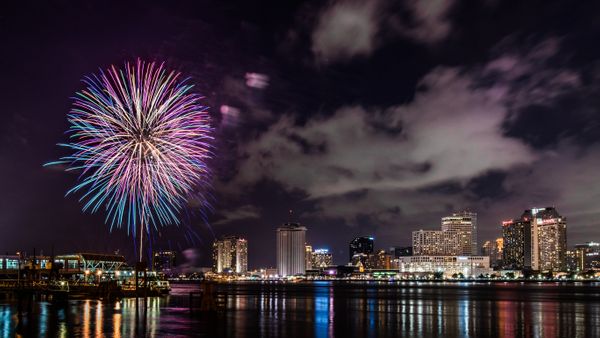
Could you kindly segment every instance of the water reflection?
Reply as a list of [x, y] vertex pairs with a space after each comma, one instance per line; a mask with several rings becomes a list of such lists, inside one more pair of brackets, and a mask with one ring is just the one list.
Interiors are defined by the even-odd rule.
[[188, 295], [197, 286], [176, 286], [171, 296], [144, 300], [126, 299], [115, 302], [84, 300], [53, 301], [5, 297], [0, 299], [0, 337], [65, 337], [78, 336], [85, 337], [180, 336], [193, 335], [237, 337], [282, 337], [291, 335], [316, 338], [338, 336], [388, 337], [396, 336], [415, 337], [427, 336], [472, 337], [492, 336], [505, 337], [585, 337], [600, 336], [600, 296], [594, 286], [478, 285], [401, 284], [397, 285], [379, 284], [339, 285], [324, 282], [312, 284], [285, 285], [281, 284], [256, 284], [222, 285], [220, 291], [227, 295], [227, 311], [211, 314], [198, 313], [196, 305], [190, 303]]

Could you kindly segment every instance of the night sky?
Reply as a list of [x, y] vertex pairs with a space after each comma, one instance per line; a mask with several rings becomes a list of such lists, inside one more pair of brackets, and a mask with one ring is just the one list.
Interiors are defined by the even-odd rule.
[[214, 174], [211, 202], [214, 210], [201, 211], [192, 200], [182, 216], [183, 226], [161, 229], [154, 241], [153, 248], [187, 249], [188, 265], [209, 266], [210, 248], [215, 236], [240, 235], [249, 239], [249, 268], [275, 265], [275, 228], [291, 218], [308, 226], [308, 243], [333, 250], [335, 263], [346, 264], [347, 244], [354, 236], [373, 235], [378, 248], [410, 244], [411, 230], [439, 228], [441, 216], [467, 207], [479, 214], [479, 242], [500, 236], [501, 220], [518, 217], [525, 208], [555, 206], [568, 221], [568, 245], [600, 238], [600, 2], [592, 1], [407, 0], [305, 2], [277, 1], [173, 1], [101, 2], [87, 1], [3, 2], [0, 6], [0, 252], [43, 250], [45, 254], [76, 251], [121, 252], [133, 259], [133, 244], [124, 229], [109, 231], [102, 214], [83, 213], [76, 196], [63, 197], [78, 175], [41, 166], [66, 154], [55, 144], [66, 141], [67, 118], [74, 93], [84, 87], [80, 79], [107, 67], [138, 59], [161, 62], [188, 75], [210, 108], [216, 140], [216, 157], [210, 164]]

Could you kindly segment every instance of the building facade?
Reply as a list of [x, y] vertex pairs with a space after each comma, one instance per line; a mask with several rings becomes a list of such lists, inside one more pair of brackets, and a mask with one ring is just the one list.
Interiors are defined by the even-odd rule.
[[243, 274], [248, 271], [247, 240], [237, 236], [227, 236], [217, 241], [213, 245], [213, 271], [217, 273], [230, 273]]
[[402, 273], [434, 273], [439, 272], [443, 273], [444, 277], [451, 277], [456, 274], [461, 274], [466, 277], [476, 277], [483, 274], [484, 275], [494, 273], [490, 268], [489, 261], [489, 257], [481, 256], [412, 256], [410, 257], [399, 257], [399, 271]]
[[458, 234], [459, 247], [457, 255], [477, 255], [478, 248], [477, 239], [477, 214], [473, 212], [463, 211], [461, 212], [454, 213], [450, 216], [442, 217], [441, 222], [441, 227], [442, 231], [456, 231]]
[[530, 222], [531, 230], [531, 268], [535, 271], [566, 271], [566, 253], [567, 249], [566, 224], [566, 219], [560, 215], [554, 207], [547, 207], [545, 208], [534, 208], [526, 210], [521, 217], [521, 221]]
[[600, 269], [600, 243], [592, 242], [588, 242], [584, 244], [577, 244], [574, 251], [576, 263], [576, 270], [581, 272], [582, 271], [595, 270]]
[[453, 256], [458, 255], [462, 252], [462, 248], [460, 244], [460, 236], [459, 232], [455, 231], [425, 230], [412, 231], [412, 248], [414, 256]]
[[312, 270], [313, 268], [312, 262], [313, 250], [311, 245], [305, 245], [305, 269], [308, 270]]
[[278, 275], [283, 277], [304, 274], [306, 270], [306, 244], [305, 240], [307, 228], [297, 223], [286, 223], [277, 229], [276, 234], [276, 254]]
[[508, 220], [503, 222], [502, 221], [503, 243], [502, 265], [504, 269], [511, 270], [532, 270], [531, 262], [532, 258], [531, 251], [532, 247], [531, 238], [531, 225], [529, 221], [513, 220]]
[[328, 249], [316, 249], [312, 252], [311, 259], [311, 263], [312, 269], [321, 269], [329, 267], [333, 265], [333, 261], [332, 256]]

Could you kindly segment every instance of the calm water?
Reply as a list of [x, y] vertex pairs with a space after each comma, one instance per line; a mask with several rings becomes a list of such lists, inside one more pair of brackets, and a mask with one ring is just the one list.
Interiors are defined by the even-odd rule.
[[389, 285], [373, 283], [352, 285], [318, 282], [313, 284], [277, 285], [243, 284], [223, 285], [218, 288], [228, 294], [227, 311], [214, 314], [204, 314], [190, 308], [189, 292], [199, 288], [194, 285], [174, 285], [172, 294], [167, 297], [149, 299], [146, 309], [141, 301], [137, 307], [134, 298], [115, 302], [104, 302], [96, 300], [72, 300], [60, 302], [37, 301], [25, 306], [21, 318], [17, 314], [17, 301], [6, 297], [0, 298], [0, 337], [11, 337], [20, 335], [24, 337], [133, 337], [193, 336], [216, 337], [450, 337], [600, 337], [600, 286], [587, 285], [531, 284], [477, 284], [409, 283]]

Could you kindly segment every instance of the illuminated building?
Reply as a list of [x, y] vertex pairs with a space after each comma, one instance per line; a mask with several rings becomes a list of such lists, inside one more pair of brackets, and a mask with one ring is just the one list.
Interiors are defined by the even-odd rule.
[[236, 236], [226, 236], [213, 244], [213, 271], [217, 273], [232, 273], [243, 274], [247, 272], [247, 240]]
[[442, 217], [441, 222], [441, 231], [457, 231], [459, 239], [459, 249], [454, 251], [459, 255], [477, 255], [478, 246], [477, 243], [477, 214], [472, 212], [462, 211], [463, 212], [454, 213], [450, 216]]
[[529, 221], [513, 220], [510, 220], [502, 222], [503, 240], [503, 247], [502, 260], [503, 268], [509, 270], [531, 270], [531, 250], [532, 246], [531, 239], [531, 225]]
[[483, 256], [487, 256], [491, 257], [492, 255], [494, 245], [493, 245], [491, 241], [488, 240], [487, 242], [486, 240], [482, 246], [481, 253]]
[[299, 274], [304, 274], [306, 269], [306, 254], [305, 239], [307, 228], [297, 223], [287, 223], [277, 229], [276, 241], [277, 268], [279, 276], [291, 276]]
[[575, 251], [576, 265], [577, 271], [587, 271], [591, 269], [600, 269], [600, 243], [592, 242], [588, 242], [584, 244], [577, 244], [575, 247]]
[[152, 262], [152, 266], [155, 271], [170, 272], [175, 266], [175, 261], [176, 255], [174, 251], [165, 250], [161, 251], [154, 252]]
[[311, 245], [305, 245], [305, 269], [307, 270], [311, 270], [313, 269], [312, 258], [313, 260], [312, 254], [313, 256], [313, 250]]
[[567, 250], [566, 253], [566, 270], [568, 271], [572, 271], [574, 272], [579, 271], [581, 270], [578, 270], [577, 262], [578, 264], [577, 255], [577, 251], [575, 250]]
[[506, 269], [527, 269], [535, 271], [566, 271], [566, 219], [558, 214], [554, 207], [534, 208], [525, 210], [520, 219], [503, 222], [503, 235], [504, 243], [503, 264]]
[[566, 219], [559, 214], [554, 207], [548, 207], [546, 208], [533, 208], [525, 211], [521, 218], [524, 221], [529, 221], [531, 224], [531, 237], [532, 269], [536, 271], [564, 271], [566, 267]]
[[482, 275], [494, 273], [489, 264], [489, 257], [483, 256], [430, 256], [415, 256], [399, 257], [399, 271], [402, 273], [431, 273], [442, 272], [445, 277], [451, 277], [456, 274], [461, 274], [466, 277], [476, 277]]
[[373, 253], [374, 247], [374, 237], [355, 237], [350, 243], [349, 247], [349, 251], [350, 261], [352, 261], [355, 255], [360, 254], [369, 255]]
[[412, 231], [412, 239], [413, 255], [433, 256], [457, 256], [461, 251], [459, 232], [455, 231], [425, 230]]
[[485, 241], [481, 249], [481, 255], [490, 257], [490, 266], [493, 268], [500, 267], [502, 266], [503, 244], [504, 241], [503, 238], [498, 238], [492, 241]]
[[375, 270], [376, 269], [391, 269], [392, 265], [392, 256], [389, 254], [384, 251], [386, 250], [379, 250], [376, 255], [372, 255], [375, 261], [373, 265]]
[[311, 265], [313, 269], [321, 269], [332, 266], [333, 264], [332, 255], [329, 251], [328, 249], [316, 249], [312, 252]]
[[350, 265], [357, 267], [361, 270], [361, 273], [365, 269], [369, 269], [373, 267], [372, 262], [373, 264], [373, 260], [369, 258], [373, 255], [372, 254], [368, 254], [358, 253], [354, 255], [353, 254], [351, 261], [350, 260]]

